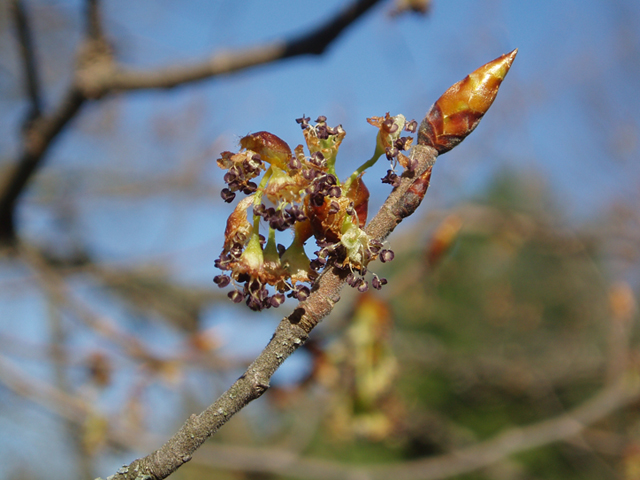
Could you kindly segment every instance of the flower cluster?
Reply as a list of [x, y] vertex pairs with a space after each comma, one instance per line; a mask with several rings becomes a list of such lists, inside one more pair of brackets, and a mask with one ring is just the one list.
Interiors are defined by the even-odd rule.
[[[292, 150], [282, 139], [268, 132], [256, 132], [240, 139], [241, 152], [223, 152], [216, 163], [227, 171], [224, 177], [226, 185], [221, 194], [224, 201], [231, 203], [239, 191], [245, 195], [228, 218], [223, 249], [215, 265], [226, 273], [215, 276], [214, 281], [219, 287], [235, 286], [228, 296], [236, 303], [244, 301], [253, 310], [280, 306], [288, 296], [304, 301], [320, 271], [329, 264], [346, 271], [346, 282], [363, 293], [370, 285], [379, 290], [387, 281], [373, 274], [370, 282], [365, 279], [368, 264], [377, 258], [384, 262], [392, 260], [394, 253], [364, 231], [367, 215], [369, 192], [362, 179], [364, 172], [384, 154], [393, 164], [383, 182], [395, 185], [398, 179], [394, 171], [397, 164], [412, 170], [411, 160], [400, 152], [410, 149], [413, 138], [400, 136], [401, 131], [416, 132], [417, 122], [407, 122], [401, 114], [393, 117], [387, 113], [385, 117], [374, 117], [367, 120], [379, 129], [374, 155], [342, 183], [336, 175], [335, 165], [339, 148], [346, 134], [342, 126], [330, 127], [321, 115], [313, 125], [305, 115], [297, 120], [302, 129], [308, 151], [301, 145]], [[276, 232], [293, 231], [293, 240], [288, 248], [276, 242]], [[309, 260], [303, 245], [313, 236], [318, 246], [314, 260]], [[259, 232], [266, 223], [266, 236]], [[259, 183], [253, 181], [262, 175]]]
[[[342, 183], [336, 174], [335, 165], [339, 148], [345, 136], [342, 126], [330, 127], [325, 116], [319, 116], [313, 125], [305, 115], [295, 121], [302, 127], [308, 154], [300, 144], [293, 150], [279, 137], [264, 131], [247, 135], [240, 140], [241, 152], [223, 152], [217, 164], [227, 171], [223, 179], [228, 186], [220, 192], [224, 201], [231, 203], [240, 192], [248, 196], [239, 202], [227, 221], [223, 250], [215, 265], [227, 273], [216, 276], [213, 281], [222, 288], [232, 284], [236, 288], [228, 295], [235, 303], [245, 301], [252, 310], [281, 306], [287, 296], [302, 300], [307, 298], [320, 271], [328, 265], [344, 270], [347, 283], [362, 292], [369, 290], [369, 281], [365, 280], [368, 263], [378, 258], [383, 262], [393, 260], [393, 252], [384, 248], [381, 242], [369, 236], [364, 229], [367, 218], [369, 192], [362, 179], [363, 173], [384, 155], [392, 164], [381, 182], [397, 187], [401, 181], [395, 170], [398, 164], [410, 173], [416, 170], [417, 160], [401, 153], [410, 149], [413, 142], [411, 137], [401, 136], [402, 132], [418, 133], [418, 145], [434, 148], [438, 155], [449, 151], [474, 130], [495, 99], [500, 85], [508, 72], [517, 53], [517, 49], [484, 65], [448, 89], [433, 105], [420, 125], [414, 120], [407, 122], [403, 115], [368, 118], [368, 122], [379, 129], [374, 154]], [[429, 169], [415, 179], [407, 192], [423, 198], [432, 173]], [[293, 239], [289, 247], [276, 243], [276, 232], [293, 231]], [[311, 261], [305, 252], [304, 243], [313, 236], [319, 248]], [[373, 274], [370, 286], [380, 289], [387, 281]], [[261, 221], [268, 225], [267, 236], [260, 234]], [[250, 207], [253, 215], [249, 218], [248, 211]], [[262, 175], [259, 183], [253, 181]]]

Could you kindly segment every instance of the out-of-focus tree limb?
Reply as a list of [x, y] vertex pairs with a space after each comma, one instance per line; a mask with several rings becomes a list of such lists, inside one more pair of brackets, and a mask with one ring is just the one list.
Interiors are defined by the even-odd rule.
[[640, 395], [640, 383], [635, 372], [629, 372], [616, 382], [606, 387], [588, 401], [560, 416], [527, 426], [507, 430], [490, 439], [467, 448], [443, 455], [417, 460], [395, 465], [360, 468], [324, 460], [303, 458], [289, 452], [269, 449], [256, 449], [218, 445], [209, 445], [203, 448], [203, 455], [199, 455], [195, 461], [216, 468], [234, 469], [316, 480], [420, 480], [440, 480], [467, 473], [495, 464], [514, 454], [536, 448], [559, 441], [570, 439], [581, 433], [584, 429], [636, 401]]
[[28, 16], [22, 1], [20, 0], [12, 0], [10, 4], [10, 8], [13, 15], [18, 37], [20, 54], [21, 54], [24, 71], [24, 76], [26, 87], [26, 92], [29, 98], [31, 105], [25, 121], [25, 127], [28, 128], [30, 122], [39, 116], [42, 110], [42, 97], [38, 72], [36, 64], [35, 51], [32, 38], [32, 34]]
[[[217, 469], [273, 474], [312, 480], [385, 480], [391, 478], [405, 480], [441, 480], [480, 469], [501, 461], [511, 455], [562, 440], [569, 440], [604, 418], [638, 400], [640, 389], [636, 371], [629, 371], [616, 382], [606, 387], [589, 400], [564, 414], [532, 425], [507, 430], [493, 438], [456, 452], [395, 465], [361, 468], [332, 461], [302, 457], [298, 454], [279, 449], [209, 444], [201, 447], [201, 453], [194, 459], [195, 463]], [[82, 424], [91, 412], [89, 404], [80, 398], [68, 395], [45, 383], [32, 378], [5, 358], [0, 355], [0, 383], [15, 392], [71, 421]], [[131, 449], [147, 448], [159, 440], [151, 436], [132, 434], [126, 430], [126, 425], [111, 425], [107, 433], [109, 442], [115, 445]]]
[[40, 166], [52, 142], [77, 113], [84, 102], [89, 99], [97, 99], [113, 91], [174, 87], [178, 85], [243, 70], [253, 66], [274, 62], [300, 55], [310, 54], [319, 55], [348, 27], [380, 0], [358, 0], [346, 7], [328, 21], [309, 33], [298, 37], [248, 49], [218, 54], [198, 64], [182, 67], [174, 66], [159, 70], [145, 71], [129, 71], [116, 65], [111, 50], [102, 33], [97, 0], [86, 0], [86, 36], [79, 48], [78, 63], [73, 82], [57, 108], [48, 114], [40, 114], [30, 125], [26, 132], [21, 155], [15, 164], [0, 180], [0, 243], [10, 244], [16, 241], [15, 210], [17, 201], [31, 178]]
[[[58, 270], [48, 263], [46, 258], [38, 251], [25, 245], [21, 245], [18, 250], [21, 256], [36, 273], [36, 278], [58, 309], [66, 310], [87, 327], [113, 345], [128, 358], [136, 360], [143, 364], [153, 366], [152, 370], [173, 364], [187, 364], [193, 366], [216, 370], [228, 370], [234, 368], [245, 367], [249, 362], [227, 360], [218, 356], [215, 351], [198, 353], [197, 350], [190, 350], [171, 356], [166, 355], [160, 356], [154, 353], [141, 341], [136, 337], [118, 328], [116, 322], [104, 316], [94, 312], [85, 304], [71, 294], [64, 277]], [[100, 278], [100, 273], [90, 270], [96, 277]]]
[[105, 93], [114, 90], [128, 90], [158, 88], [170, 88], [187, 83], [205, 79], [301, 55], [322, 55], [326, 49], [343, 31], [380, 0], [359, 0], [347, 6], [327, 22], [308, 33], [289, 40], [280, 40], [260, 46], [239, 50], [220, 52], [205, 60], [192, 65], [172, 66], [156, 70], [138, 71], [119, 68], [114, 71], [111, 77], [104, 78], [102, 88]]
[[13, 243], [16, 237], [15, 224], [15, 209], [18, 198], [24, 190], [28, 182], [41, 164], [43, 158], [52, 142], [76, 114], [86, 99], [78, 89], [72, 87], [68, 91], [57, 109], [51, 113], [40, 117], [33, 121], [25, 134], [25, 138], [21, 155], [13, 167], [8, 169], [3, 178], [0, 178], [0, 243]]

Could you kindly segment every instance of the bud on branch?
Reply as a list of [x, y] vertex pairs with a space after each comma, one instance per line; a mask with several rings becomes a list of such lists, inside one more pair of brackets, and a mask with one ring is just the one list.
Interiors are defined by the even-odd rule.
[[502, 81], [508, 72], [517, 53], [516, 49], [509, 53], [503, 55], [479, 68], [470, 74], [466, 78], [450, 87], [434, 104], [419, 127], [418, 144], [432, 146], [441, 154], [450, 150], [467, 137], [476, 127], [495, 99]]

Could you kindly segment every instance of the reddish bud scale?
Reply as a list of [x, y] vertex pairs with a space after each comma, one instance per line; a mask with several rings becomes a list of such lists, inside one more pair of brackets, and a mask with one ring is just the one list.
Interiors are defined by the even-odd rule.
[[238, 203], [238, 204], [228, 218], [225, 233], [224, 251], [227, 253], [234, 244], [245, 244], [252, 232], [252, 227], [247, 218], [247, 209], [252, 205], [254, 197], [252, 196], [248, 196]]
[[358, 223], [360, 228], [364, 228], [367, 220], [368, 212], [369, 191], [360, 176], [352, 182], [345, 196], [354, 202], [354, 209], [358, 217]]
[[477, 69], [461, 81], [450, 87], [434, 104], [420, 125], [418, 139], [419, 144], [432, 146], [441, 154], [450, 150], [467, 137], [476, 127], [495, 99], [502, 81], [508, 72], [517, 53], [517, 48], [508, 54], [503, 55]]
[[289, 167], [289, 161], [292, 155], [291, 149], [288, 144], [274, 134], [264, 131], [253, 133], [241, 138], [240, 143], [241, 147], [255, 152], [260, 155], [261, 159], [282, 169], [288, 171]]
[[[314, 236], [318, 239], [322, 238], [333, 243], [340, 241], [342, 225], [345, 219], [347, 207], [352, 201], [343, 196], [338, 198], [325, 197], [322, 205], [314, 205], [309, 201], [309, 197], [305, 197], [305, 211], [310, 222]], [[332, 208], [332, 204], [337, 204], [338, 208], [335, 212]]]

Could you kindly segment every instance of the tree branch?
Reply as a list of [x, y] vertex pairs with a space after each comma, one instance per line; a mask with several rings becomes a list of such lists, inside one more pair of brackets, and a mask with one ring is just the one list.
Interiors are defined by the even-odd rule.
[[21, 0], [12, 0], [10, 7], [11, 13], [13, 14], [18, 36], [20, 53], [22, 58], [27, 94], [31, 103], [30, 109], [25, 120], [25, 128], [27, 128], [32, 121], [40, 116], [42, 109], [42, 99], [38, 72], [36, 66], [35, 53], [28, 16], [23, 4]]
[[85, 21], [86, 37], [92, 39], [96, 40], [104, 38], [99, 5], [97, 0], [86, 0], [85, 9]]
[[558, 417], [525, 427], [508, 430], [491, 439], [463, 450], [432, 459], [424, 459], [397, 466], [379, 467], [371, 479], [420, 480], [439, 480], [471, 472], [502, 460], [510, 455], [576, 436], [587, 426], [593, 424], [609, 415], [613, 412], [637, 400], [640, 393], [640, 384], [632, 371], [609, 387], [604, 389], [589, 401]]
[[[234, 415], [252, 401], [260, 397], [268, 388], [271, 377], [284, 361], [307, 340], [309, 333], [333, 308], [339, 298], [339, 294], [345, 282], [346, 275], [344, 271], [329, 266], [315, 282], [313, 289], [307, 300], [300, 303], [294, 311], [280, 322], [270, 342], [240, 378], [210, 406], [198, 415], [193, 414], [173, 437], [153, 453], [121, 468], [110, 480], [133, 480], [144, 475], [156, 480], [164, 479], [192, 458], [193, 453], [212, 435]], [[435, 149], [418, 144], [412, 152], [417, 165], [413, 172], [406, 171], [400, 178], [400, 183], [392, 192], [366, 229], [367, 233], [380, 241], [384, 240], [403, 219], [414, 211], [420, 203], [428, 186], [428, 178], [437, 156]]]
[[634, 377], [636, 373], [628, 371], [627, 376], [606, 387], [588, 401], [560, 416], [527, 426], [506, 430], [495, 437], [467, 448], [442, 455], [388, 466], [356, 467], [332, 461], [300, 457], [290, 452], [274, 449], [260, 449], [222, 445], [213, 445], [206, 447], [206, 454], [198, 457], [198, 463], [217, 468], [276, 475], [311, 480], [399, 480], [440, 480], [469, 473], [501, 461], [511, 455], [574, 437], [591, 425], [633, 402], [637, 401], [640, 394], [640, 382]]
[[170, 88], [183, 84], [234, 72], [252, 67], [306, 54], [321, 55], [332, 42], [348, 27], [381, 0], [358, 0], [345, 8], [323, 25], [307, 34], [288, 40], [280, 40], [261, 46], [235, 51], [221, 52], [197, 64], [146, 71], [139, 71], [120, 69], [114, 71], [112, 77], [103, 79], [102, 88], [104, 92], [124, 90]]
[[[480, 469], [503, 460], [511, 455], [558, 441], [571, 439], [595, 423], [638, 400], [640, 393], [640, 383], [636, 377], [636, 372], [628, 371], [615, 382], [606, 387], [589, 400], [564, 414], [532, 425], [506, 430], [495, 437], [462, 450], [438, 456], [389, 466], [357, 467], [327, 460], [301, 457], [294, 453], [278, 449], [222, 445], [218, 444], [205, 446], [196, 462], [217, 469], [270, 474], [312, 480], [386, 480], [390, 478], [405, 480], [441, 480]], [[31, 377], [0, 354], [0, 382], [9, 389], [54, 412], [64, 418], [81, 425], [92, 412], [90, 404], [81, 398], [68, 395], [52, 386]], [[126, 424], [116, 424], [106, 434], [110, 442], [125, 448], [136, 449], [154, 442], [156, 438], [128, 430]]]
[[[130, 71], [117, 67], [113, 61], [111, 50], [104, 37], [100, 23], [98, 0], [86, 0], [86, 37], [79, 50], [79, 60], [74, 82], [68, 90], [58, 109], [47, 116], [41, 117], [28, 128], [21, 155], [15, 165], [0, 181], [0, 244], [12, 244], [16, 241], [15, 218], [16, 202], [39, 167], [52, 142], [75, 115], [87, 99], [97, 99], [113, 91], [174, 87], [181, 84], [239, 71], [254, 66], [269, 63], [304, 54], [322, 54], [330, 43], [334, 40], [350, 25], [380, 0], [357, 0], [320, 27], [308, 34], [286, 41], [279, 41], [266, 45], [233, 52], [221, 53], [198, 64], [182, 67], [173, 67], [150, 71]], [[16, 6], [20, 6], [20, 0], [14, 0]]]
[[15, 207], [18, 198], [35, 172], [40, 166], [44, 155], [53, 141], [79, 110], [85, 99], [81, 92], [72, 87], [67, 93], [57, 110], [47, 116], [38, 118], [26, 132], [22, 153], [16, 164], [6, 173], [4, 178], [0, 178], [0, 243], [15, 243]]

